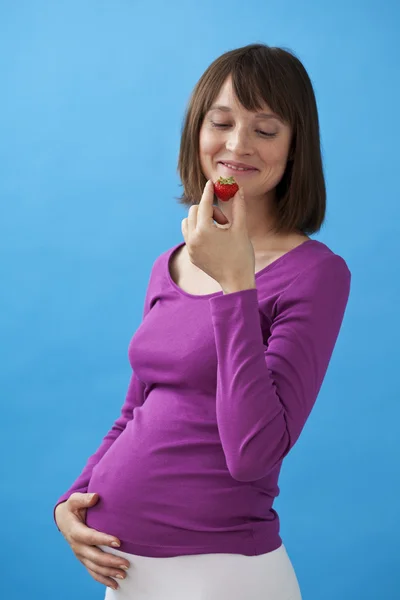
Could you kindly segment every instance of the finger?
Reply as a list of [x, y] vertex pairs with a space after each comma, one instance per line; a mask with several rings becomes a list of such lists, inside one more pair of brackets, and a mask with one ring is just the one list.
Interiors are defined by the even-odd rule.
[[89, 569], [94, 572], [98, 575], [105, 577], [111, 577], [116, 578], [121, 580], [125, 579], [127, 574], [125, 570], [118, 569], [114, 568], [100, 566], [97, 564], [87, 559], [82, 559], [81, 561], [87, 569]]
[[213, 218], [214, 206], [213, 207], [214, 197], [214, 185], [212, 181], [208, 180], [204, 189], [202, 197], [198, 206], [199, 206], [197, 217], [197, 221], [200, 226], [208, 226]]
[[88, 569], [89, 574], [97, 581], [115, 590], [117, 590], [119, 587], [116, 581], [111, 578], [102, 576], [97, 574], [97, 573]]
[[79, 509], [86, 508], [95, 504], [96, 504], [99, 498], [97, 493], [88, 494], [90, 493], [73, 492], [66, 502], [70, 509], [74, 511]]
[[125, 572], [130, 566], [129, 561], [122, 557], [114, 554], [110, 552], [104, 551], [98, 548], [83, 545], [75, 546], [74, 552], [81, 561], [88, 560], [102, 568], [118, 570], [122, 568]]
[[85, 544], [91, 546], [99, 546], [101, 545], [115, 547], [119, 547], [120, 545], [118, 538], [108, 535], [91, 528], [87, 526], [83, 523], [78, 520], [71, 528], [71, 538], [76, 542]]
[[181, 229], [184, 240], [187, 246], [188, 240], [188, 235], [187, 231], [188, 227], [188, 222], [187, 218], [184, 218], [181, 223]]
[[198, 220], [198, 212], [199, 206], [197, 205], [191, 205], [188, 212], [187, 223], [187, 233], [189, 238], [194, 232], [196, 228]]

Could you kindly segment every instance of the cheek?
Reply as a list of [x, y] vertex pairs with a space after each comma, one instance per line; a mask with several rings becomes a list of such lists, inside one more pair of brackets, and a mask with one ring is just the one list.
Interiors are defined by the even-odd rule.
[[272, 145], [266, 150], [264, 155], [266, 163], [267, 163], [274, 167], [278, 168], [284, 168], [287, 162], [288, 150], [286, 147], [286, 143], [283, 147], [280, 143], [276, 145]]
[[207, 179], [211, 177], [210, 170], [211, 169], [210, 164], [210, 154], [212, 154], [212, 150], [209, 137], [206, 132], [200, 132], [199, 141], [199, 149], [200, 165], [203, 173], [206, 178]]
[[216, 139], [215, 135], [205, 129], [204, 131], [200, 133], [199, 146], [200, 144], [200, 154], [207, 155], [211, 155], [215, 153], [218, 149], [219, 145]]

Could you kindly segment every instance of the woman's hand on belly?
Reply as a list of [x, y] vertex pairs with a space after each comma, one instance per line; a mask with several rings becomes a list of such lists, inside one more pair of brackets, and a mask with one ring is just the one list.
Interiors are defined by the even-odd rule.
[[116, 547], [120, 545], [119, 539], [86, 526], [85, 521], [86, 511], [97, 502], [99, 498], [97, 494], [80, 493], [76, 492], [71, 495], [67, 501], [61, 503], [56, 507], [55, 514], [56, 523], [78, 560], [85, 566], [92, 577], [97, 581], [114, 589], [120, 587], [112, 577], [125, 578], [126, 574], [124, 567], [128, 568], [130, 564], [127, 560], [101, 550], [97, 546], [105, 546]]

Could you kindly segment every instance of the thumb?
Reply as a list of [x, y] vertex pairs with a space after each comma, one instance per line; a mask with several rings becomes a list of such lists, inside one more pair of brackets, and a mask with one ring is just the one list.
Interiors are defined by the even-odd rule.
[[243, 226], [247, 227], [246, 203], [244, 197], [244, 192], [243, 188], [239, 188], [238, 192], [235, 195], [233, 199], [232, 206], [233, 225], [237, 227], [243, 227]]
[[99, 497], [97, 493], [78, 493], [78, 492], [71, 495], [70, 500], [71, 505], [72, 503], [72, 508], [80, 508], [84, 507], [91, 506], [97, 502]]

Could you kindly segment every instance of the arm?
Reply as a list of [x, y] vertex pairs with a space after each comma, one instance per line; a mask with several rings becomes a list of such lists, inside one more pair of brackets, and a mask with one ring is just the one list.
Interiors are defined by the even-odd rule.
[[318, 395], [339, 333], [350, 290], [350, 273], [345, 262], [340, 256], [332, 255], [317, 265], [304, 270], [285, 290], [278, 299], [267, 345], [263, 343], [258, 302], [258, 290], [252, 288], [209, 299], [215, 336], [218, 361], [216, 410], [218, 427], [229, 471], [234, 478], [240, 481], [255, 481], [264, 477], [281, 462], [298, 439]]
[[[145, 386], [138, 378], [134, 372], [132, 372], [126, 396], [120, 415], [114, 423], [112, 427], [103, 439], [100, 445], [94, 454], [90, 456], [82, 472], [67, 491], [58, 499], [53, 512], [54, 520], [55, 518], [55, 511], [58, 505], [68, 499], [72, 493], [77, 492], [86, 493], [94, 466], [97, 464], [114, 442], [124, 430], [127, 424], [133, 417], [133, 412], [134, 408], [141, 406], [144, 400], [144, 392]], [[143, 313], [143, 320], [150, 310], [151, 306], [152, 281], [154, 270], [154, 264], [153, 266], [145, 297]]]

